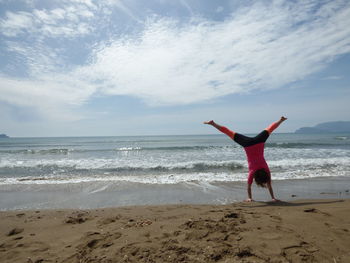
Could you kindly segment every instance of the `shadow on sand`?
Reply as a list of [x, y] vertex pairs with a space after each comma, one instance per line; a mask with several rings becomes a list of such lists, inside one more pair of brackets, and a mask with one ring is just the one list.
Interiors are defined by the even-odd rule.
[[290, 202], [281, 201], [275, 202], [269, 202], [257, 201], [250, 203], [242, 203], [239, 205], [243, 205], [245, 207], [255, 207], [274, 206], [293, 207], [311, 205], [327, 204], [343, 202], [346, 200], [340, 199], [336, 200], [327, 200], [323, 201], [317, 200], [302, 200]]

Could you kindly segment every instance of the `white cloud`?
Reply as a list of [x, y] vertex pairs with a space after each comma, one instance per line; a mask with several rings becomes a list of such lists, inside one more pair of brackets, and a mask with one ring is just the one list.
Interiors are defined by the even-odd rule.
[[91, 81], [99, 84], [101, 91], [107, 94], [136, 96], [151, 104], [181, 104], [201, 102], [234, 93], [247, 92], [257, 89], [268, 89], [279, 88], [305, 77], [323, 68], [338, 55], [350, 52], [350, 4], [327, 3], [316, 13], [316, 2], [308, 2], [304, 5], [292, 5], [288, 2], [279, 1], [282, 4], [269, 5], [257, 4], [236, 14], [223, 22], [214, 22], [201, 19], [194, 20], [184, 26], [169, 19], [150, 20], [142, 34], [114, 40], [108, 45], [101, 45], [94, 53], [94, 62], [80, 69], [80, 74], [84, 74]]
[[77, 105], [81, 105], [94, 93], [95, 88], [78, 79], [74, 79], [70, 76], [56, 75], [48, 75], [36, 80], [23, 80], [6, 78], [0, 76], [1, 101], [5, 102], [11, 105], [17, 105], [25, 108], [27, 107], [31, 107], [39, 110], [41, 116], [49, 119], [53, 118], [57, 120], [62, 120], [69, 121], [84, 118], [80, 115], [71, 113]]
[[220, 13], [225, 10], [224, 9], [222, 6], [218, 6], [216, 10], [217, 13]]
[[74, 3], [83, 4], [91, 8], [96, 9], [96, 5], [94, 4], [92, 0], [68, 0], [68, 1], [66, 0], [67, 3]]
[[15, 36], [24, 30], [25, 30], [33, 26], [33, 21], [32, 16], [30, 13], [24, 12], [12, 13], [14, 12], [6, 12], [6, 18], [8, 19], [0, 21], [0, 27], [3, 34], [10, 37]]
[[338, 80], [343, 79], [343, 76], [333, 75], [332, 76], [328, 76], [323, 78], [323, 80]]
[[21, 11], [15, 12], [7, 11], [4, 18], [0, 19], [0, 33], [8, 37], [26, 36], [27, 33], [33, 37], [49, 37], [53, 38], [60, 37], [70, 38], [82, 36], [93, 33], [96, 28], [105, 19], [103, 16], [108, 15], [112, 15], [112, 10], [117, 9], [139, 23], [144, 22], [120, 0], [101, 0], [94, 3], [89, 0], [61, 0], [52, 3], [53, 7], [46, 9], [35, 7], [35, 1], [26, 4], [31, 7], [32, 11]]
[[[305, 1], [295, 4], [288, 1], [276, 1], [272, 4], [255, 4], [246, 9], [239, 10], [223, 22], [215, 22], [196, 17], [186, 24], [167, 18], [154, 18], [147, 21], [144, 30], [140, 33], [101, 41], [91, 54], [91, 62], [69, 71], [63, 69], [61, 65], [65, 63], [57, 51], [43, 45], [37, 48], [13, 44], [12, 51], [27, 57], [30, 78], [26, 80], [11, 79], [3, 75], [0, 79], [1, 100], [16, 105], [37, 107], [44, 114], [68, 118], [70, 110], [86, 102], [95, 92], [110, 95], [124, 95], [137, 97], [152, 105], [172, 105], [197, 103], [234, 93], [250, 92], [256, 89], [269, 89], [280, 88], [303, 78], [323, 68], [338, 55], [350, 52], [350, 4], [346, 1], [334, 1], [326, 2], [318, 9], [318, 1]], [[11, 13], [3, 23], [4, 33], [9, 36], [34, 29], [33, 24], [42, 23], [38, 31], [50, 36], [70, 36], [90, 33], [92, 26], [89, 22], [94, 5], [89, 1], [75, 1], [84, 4], [65, 7], [60, 9], [36, 11], [32, 13]], [[67, 22], [61, 24], [62, 19]]]
[[185, 0], [180, 0], [180, 4], [185, 7], [188, 11], [189, 13], [193, 15], [194, 13], [191, 7], [187, 1]]
[[[134, 12], [124, 4], [122, 0], [102, 0], [104, 1], [100, 1], [100, 5], [103, 9], [104, 7], [104, 12], [108, 14], [110, 11], [109, 9], [112, 7], [116, 7], [117, 9], [125, 14], [134, 20], [140, 23], [144, 22], [143, 21], [139, 16], [134, 13], [136, 12]], [[126, 0], [125, 2], [127, 2]]]
[[89, 1], [78, 1], [74, 0], [59, 8], [55, 8], [50, 10], [44, 9], [34, 9], [30, 12], [18, 11], [20, 12], [6, 12], [5, 18], [0, 20], [0, 25], [1, 33], [8, 37], [15, 37], [20, 35], [29, 34], [33, 36], [56, 37], [72, 37], [84, 35], [92, 32], [94, 28], [93, 24], [89, 24], [94, 17], [95, 6]]

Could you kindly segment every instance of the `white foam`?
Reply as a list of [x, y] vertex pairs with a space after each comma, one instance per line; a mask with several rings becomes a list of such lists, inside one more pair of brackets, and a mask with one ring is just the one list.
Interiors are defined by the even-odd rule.
[[[82, 169], [121, 169], [125, 170], [140, 169], [154, 169], [161, 168], [168, 169], [169, 171], [177, 169], [193, 169], [202, 164], [204, 170], [206, 167], [222, 167], [227, 166], [247, 167], [246, 160], [224, 161], [210, 161], [206, 162], [200, 161], [191, 161], [174, 163], [170, 163], [165, 160], [161, 163], [156, 160], [152, 162], [145, 161], [135, 162], [126, 160], [108, 159], [60, 159], [56, 160], [52, 159], [46, 160], [20, 160], [2, 159], [0, 162], [0, 168], [11, 168], [22, 167], [27, 168], [51, 166], [55, 166], [59, 169], [67, 168]], [[278, 167], [283, 167], [284, 169], [296, 167], [316, 167], [337, 166], [350, 167], [350, 157], [346, 157], [323, 158], [291, 158], [276, 160], [268, 160], [269, 168]]]
[[[119, 183], [117, 182], [130, 183], [153, 184], [168, 184], [189, 183], [193, 182], [198, 183], [209, 184], [215, 182], [245, 182], [247, 179], [247, 172], [229, 173], [222, 173], [205, 172], [201, 173], [173, 174], [149, 175], [120, 175], [116, 175], [76, 176], [72, 176], [70, 177], [66, 175], [56, 176], [34, 177], [31, 176], [19, 178], [0, 178], [0, 185], [41, 185], [64, 184], [75, 184], [92, 182], [104, 182], [108, 184], [110, 182]], [[278, 171], [271, 167], [272, 176], [273, 180], [303, 179], [307, 178], [324, 177], [346, 176], [350, 177], [350, 167], [345, 168], [337, 166], [329, 166], [328, 168], [316, 167], [288, 169]]]
[[336, 136], [335, 139], [338, 140], [346, 140], [349, 138], [345, 136]]
[[88, 182], [124, 182], [135, 183], [158, 184], [175, 184], [185, 182], [221, 182], [238, 181], [242, 181], [246, 180], [246, 173], [235, 173], [234, 175], [225, 173], [196, 173], [192, 174], [185, 174], [163, 175], [159, 175], [129, 176], [96, 176], [90, 177], [86, 176], [78, 177], [56, 176], [36, 177], [31, 177], [31, 176], [19, 178], [0, 178], [0, 185], [25, 184], [25, 185], [36, 184], [74, 184]]
[[139, 147], [123, 147], [115, 149], [117, 151], [131, 151], [140, 150], [143, 148]]
[[139, 161], [123, 159], [124, 160], [114, 159], [95, 158], [93, 159], [51, 159], [31, 160], [29, 159], [25, 160], [3, 159], [0, 162], [0, 168], [10, 168], [21, 167], [30, 168], [37, 167], [54, 166], [62, 168], [91, 169], [116, 169], [120, 168], [127, 169], [136, 169], [134, 168], [143, 169], [154, 169], [158, 167], [166, 168], [170, 170], [175, 169], [192, 169], [196, 166], [201, 164], [209, 166], [223, 166], [233, 164], [231, 165], [246, 166], [246, 162], [242, 160], [233, 161], [207, 161], [209, 162], [197, 161], [169, 162], [168, 160], [160, 160], [156, 159], [152, 161], [148, 160], [139, 160]]
[[304, 158], [286, 159], [271, 161], [268, 162], [270, 168], [277, 167], [282, 167], [286, 169], [294, 167], [304, 167], [302, 168], [311, 167], [320, 167], [335, 166], [350, 167], [350, 157], [335, 157], [333, 158]]

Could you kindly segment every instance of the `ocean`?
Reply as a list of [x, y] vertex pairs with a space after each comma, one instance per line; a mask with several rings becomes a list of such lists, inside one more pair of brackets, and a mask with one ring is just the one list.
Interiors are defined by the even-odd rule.
[[[88, 196], [107, 193], [109, 197], [115, 193], [120, 197], [114, 202], [106, 202], [107, 195], [94, 205], [94, 198], [87, 202], [77, 201], [78, 207], [89, 207], [143, 204], [160, 203], [159, 199], [153, 191], [158, 191], [164, 199], [162, 203], [178, 203], [174, 200], [175, 190], [181, 188], [180, 194], [185, 196], [186, 188], [193, 192], [206, 193], [212, 189], [219, 193], [227, 191], [224, 197], [216, 197], [214, 204], [233, 201], [237, 197], [230, 199], [230, 192], [232, 187], [245, 185], [247, 175], [247, 164], [244, 149], [226, 136], [221, 134], [213, 135], [151, 136], [91, 137], [29, 138], [0, 138], [0, 210], [51, 207], [71, 207], [71, 201], [60, 201], [61, 195], [83, 194]], [[350, 178], [350, 134], [276, 134], [271, 135], [265, 145], [265, 156], [271, 171], [273, 181], [301, 180], [341, 178], [347, 182]], [[188, 202], [207, 202], [205, 198], [199, 199], [193, 197], [183, 198]], [[139, 197], [134, 200], [132, 194]], [[14, 199], [15, 194], [20, 197]], [[46, 200], [52, 198], [51, 202]]]

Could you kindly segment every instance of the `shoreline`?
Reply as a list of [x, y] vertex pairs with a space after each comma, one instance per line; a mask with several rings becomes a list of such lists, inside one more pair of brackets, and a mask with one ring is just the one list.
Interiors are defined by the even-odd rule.
[[167, 205], [133, 206], [84, 210], [74, 209], [14, 211], [0, 212], [0, 262], [147, 262], [288, 262], [346, 262], [350, 256], [350, 215], [350, 199], [307, 199], [289, 202], [273, 203], [268, 202], [238, 203], [223, 205]]
[[[56, 184], [48, 185], [0, 185], [0, 211], [43, 209], [96, 209], [100, 208], [145, 205], [161, 205], [184, 204], [193, 205], [200, 204], [219, 205], [240, 202], [246, 198], [246, 182], [217, 182], [213, 183], [201, 182], [191, 182], [175, 184], [147, 184], [120, 182], [102, 183], [96, 182], [94, 183], [84, 183], [65, 185]], [[350, 182], [349, 177], [329, 177], [323, 178], [280, 180], [273, 181], [273, 186], [276, 198], [286, 201], [290, 201], [302, 199], [315, 199], [350, 198]], [[267, 202], [270, 198], [267, 189], [257, 187], [253, 183], [253, 199]]]

